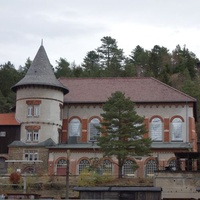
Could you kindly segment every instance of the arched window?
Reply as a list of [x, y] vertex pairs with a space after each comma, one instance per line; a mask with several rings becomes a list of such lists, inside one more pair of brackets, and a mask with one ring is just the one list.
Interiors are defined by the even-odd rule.
[[63, 159], [60, 159], [57, 163], [57, 175], [66, 175], [67, 164], [67, 160]]
[[32, 174], [36, 173], [35, 172], [35, 170], [33, 166], [28, 166], [24, 168], [23, 173]]
[[170, 170], [175, 171], [176, 169], [176, 159], [171, 159], [173, 160], [170, 160], [169, 164]]
[[82, 159], [79, 164], [79, 174], [85, 169], [89, 168], [90, 164], [90, 162], [86, 159]]
[[151, 122], [151, 139], [154, 141], [162, 141], [163, 129], [163, 124], [160, 118], [156, 117], [157, 118], [153, 118]]
[[112, 174], [112, 163], [109, 159], [105, 159], [104, 161], [103, 159], [103, 173]]
[[100, 120], [98, 118], [94, 118], [90, 121], [89, 126], [90, 140], [96, 140], [98, 136], [99, 138], [100, 134], [100, 131], [96, 129], [98, 128], [95, 127], [100, 126]]
[[174, 141], [181, 141], [183, 140], [182, 135], [183, 130], [182, 123], [183, 123], [182, 119], [177, 117], [178, 118], [174, 118], [171, 123], [171, 140]]
[[69, 136], [80, 136], [81, 128], [81, 124], [79, 119], [78, 118], [74, 118], [70, 121], [69, 126]]
[[132, 176], [134, 177], [135, 169], [135, 165], [136, 165], [135, 161], [128, 159], [127, 159], [124, 164], [123, 167], [123, 175]]
[[145, 176], [153, 176], [155, 171], [158, 170], [158, 164], [156, 160], [152, 159], [151, 159], [147, 161], [145, 171]]

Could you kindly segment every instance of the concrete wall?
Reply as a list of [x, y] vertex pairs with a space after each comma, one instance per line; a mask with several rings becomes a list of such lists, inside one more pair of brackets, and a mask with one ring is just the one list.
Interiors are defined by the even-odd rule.
[[198, 172], [157, 172], [155, 175], [154, 182], [154, 186], [157, 187], [161, 187], [162, 189], [162, 198], [196, 198], [196, 199], [200, 197], [200, 192], [199, 194], [196, 190], [200, 185], [200, 173]]

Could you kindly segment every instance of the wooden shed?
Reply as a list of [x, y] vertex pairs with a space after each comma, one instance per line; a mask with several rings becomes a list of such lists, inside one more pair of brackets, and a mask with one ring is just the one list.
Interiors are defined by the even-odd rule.
[[111, 186], [109, 187], [74, 187], [74, 191], [79, 191], [79, 198], [82, 199], [111, 199], [130, 200], [161, 200], [161, 198], [162, 188], [158, 187], [119, 187]]

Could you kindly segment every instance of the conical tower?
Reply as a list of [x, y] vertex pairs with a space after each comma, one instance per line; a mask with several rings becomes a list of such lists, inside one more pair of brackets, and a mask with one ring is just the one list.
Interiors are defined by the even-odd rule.
[[40, 143], [45, 141], [50, 138], [56, 143], [60, 142], [59, 141], [59, 132], [62, 126], [62, 115], [63, 103], [64, 95], [68, 93], [68, 89], [64, 86], [57, 80], [55, 76], [51, 65], [43, 45], [41, 45], [25, 77], [12, 87], [12, 89], [16, 94], [16, 118], [21, 124], [21, 141], [26, 143], [33, 144]]

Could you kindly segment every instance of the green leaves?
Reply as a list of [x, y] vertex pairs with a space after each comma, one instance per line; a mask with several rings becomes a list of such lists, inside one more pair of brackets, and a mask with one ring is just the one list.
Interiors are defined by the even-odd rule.
[[[135, 104], [121, 92], [117, 91], [111, 95], [108, 99], [108, 101], [104, 104], [103, 109], [104, 113], [101, 114], [103, 121], [98, 129], [102, 132], [102, 137], [98, 138], [97, 143], [100, 147], [105, 156], [115, 156], [118, 160], [119, 169], [122, 170], [123, 165], [125, 161], [129, 156], [146, 155], [150, 152], [150, 148], [151, 140], [142, 136], [146, 133], [146, 129], [144, 124], [144, 118], [138, 115], [135, 110]], [[119, 173], [119, 177], [122, 173], [122, 171]]]

